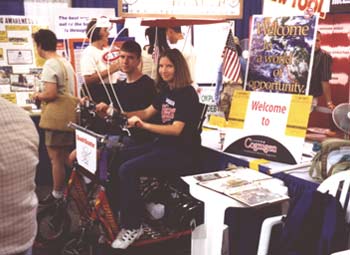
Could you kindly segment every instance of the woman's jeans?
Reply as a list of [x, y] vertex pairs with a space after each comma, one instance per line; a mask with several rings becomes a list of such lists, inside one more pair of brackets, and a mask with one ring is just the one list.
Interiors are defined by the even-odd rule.
[[118, 187], [118, 194], [113, 194], [119, 196], [119, 204], [121, 220], [121, 224], [124, 228], [131, 229], [138, 228], [140, 227], [144, 210], [144, 205], [141, 198], [139, 187], [139, 176], [165, 177], [187, 175], [191, 173], [197, 165], [197, 161], [194, 153], [188, 150], [171, 147], [153, 143], [140, 146], [129, 147], [121, 152], [119, 156], [119, 168], [117, 168], [112, 181], [114, 187]]

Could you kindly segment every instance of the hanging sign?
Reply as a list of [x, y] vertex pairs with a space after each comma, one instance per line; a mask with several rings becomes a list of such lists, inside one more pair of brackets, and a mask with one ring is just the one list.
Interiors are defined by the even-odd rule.
[[292, 164], [299, 163], [302, 157], [302, 151], [311, 107], [312, 97], [310, 96], [275, 93], [235, 91], [232, 102], [230, 112], [224, 147], [225, 152], [244, 155], [259, 158], [264, 158], [269, 160]]

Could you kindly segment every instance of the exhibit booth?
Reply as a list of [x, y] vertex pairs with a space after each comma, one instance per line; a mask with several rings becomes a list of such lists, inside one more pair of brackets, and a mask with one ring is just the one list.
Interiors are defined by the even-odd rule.
[[[261, 224], [266, 218], [287, 212], [288, 205], [301, 197], [303, 193], [315, 191], [321, 182], [310, 175], [309, 170], [320, 142], [331, 137], [345, 138], [346, 127], [335, 119], [324, 98], [320, 97], [318, 105], [313, 108], [312, 98], [309, 94], [317, 30], [322, 32], [322, 48], [331, 54], [333, 59], [331, 84], [332, 100], [335, 105], [348, 104], [350, 99], [350, 9], [348, 3], [342, 8], [332, 1], [281, 1], [265, 0], [263, 10], [249, 17], [244, 17], [250, 1], [160, 1], [149, 0], [125, 1], [119, 0], [115, 8], [73, 8], [62, 5], [49, 15], [34, 16], [34, 8], [25, 15], [0, 15], [0, 95], [25, 109], [34, 121], [40, 135], [39, 162], [37, 169], [36, 185], [49, 187], [52, 183], [51, 167], [44, 143], [44, 131], [39, 127], [40, 107], [30, 96], [43, 89], [40, 78], [44, 61], [37, 53], [31, 35], [41, 28], [48, 28], [55, 32], [58, 39], [57, 52], [71, 62], [75, 70], [76, 82], [74, 93], [77, 97], [84, 83], [80, 70], [81, 52], [90, 44], [85, 34], [86, 25], [93, 18], [101, 19], [110, 26], [110, 43], [117, 49], [126, 40], [135, 40], [142, 46], [148, 44], [143, 33], [148, 26], [163, 27], [181, 26], [187, 44], [191, 44], [196, 53], [195, 80], [200, 89], [198, 95], [201, 103], [208, 105], [205, 118], [202, 124], [200, 164], [196, 174], [182, 177], [190, 195], [203, 204], [203, 218], [191, 226], [191, 255], [248, 254], [257, 254]], [[235, 28], [244, 19], [249, 21], [248, 37], [237, 41], [244, 53], [240, 57], [234, 44]], [[225, 107], [226, 112], [222, 112], [223, 89], [233, 83], [239, 84], [240, 88], [229, 90], [229, 103]], [[93, 164], [97, 165], [97, 159], [93, 158]], [[247, 173], [241, 173], [242, 169], [247, 169]]]

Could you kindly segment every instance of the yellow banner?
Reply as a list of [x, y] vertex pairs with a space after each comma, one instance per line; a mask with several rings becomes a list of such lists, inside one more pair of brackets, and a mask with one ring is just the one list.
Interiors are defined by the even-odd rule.
[[0, 42], [8, 42], [8, 38], [7, 31], [0, 31]]
[[288, 136], [301, 137], [305, 137], [309, 118], [309, 114], [311, 109], [312, 100], [312, 96], [298, 95], [292, 95], [290, 108], [287, 123], [285, 135]]
[[248, 103], [250, 95], [250, 92], [247, 91], [235, 90], [232, 99], [230, 111], [228, 125], [226, 126], [234, 128], [243, 129], [244, 125], [245, 115], [246, 117]]
[[249, 161], [249, 168], [253, 169], [257, 171], [259, 171], [259, 165], [268, 163], [271, 161], [264, 159], [257, 159]]
[[6, 30], [17, 31], [29, 31], [29, 26], [27, 25], [7, 25], [5, 26]]
[[16, 93], [3, 93], [5, 94], [0, 94], [0, 96], [15, 104], [17, 103], [16, 97]]
[[226, 127], [226, 119], [223, 117], [214, 115], [210, 115], [209, 122], [210, 125], [221, 127]]

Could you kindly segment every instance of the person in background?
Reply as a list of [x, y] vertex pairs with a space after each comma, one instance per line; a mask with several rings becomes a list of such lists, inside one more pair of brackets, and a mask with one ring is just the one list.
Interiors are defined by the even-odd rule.
[[[110, 63], [103, 57], [109, 52], [108, 45], [109, 28], [105, 27], [96, 27], [97, 21], [96, 19], [92, 19], [88, 24], [86, 30], [87, 37], [90, 39], [90, 45], [84, 49], [82, 53], [80, 63], [81, 73], [87, 86], [87, 88], [83, 86], [82, 90], [84, 94], [84, 96], [88, 96], [86, 89], [88, 89], [91, 95], [93, 101], [97, 102], [101, 102], [110, 103], [106, 93], [105, 89], [102, 84], [101, 77], [103, 80], [103, 82], [109, 86], [109, 84], [114, 83], [119, 79], [126, 78], [120, 76], [123, 75], [119, 72], [120, 68], [119, 62], [115, 61]], [[110, 76], [111, 80], [108, 80]]]
[[[113, 248], [125, 249], [143, 234], [143, 230], [141, 223], [144, 209], [139, 190], [139, 176], [159, 176], [163, 177], [187, 175], [198, 167], [199, 161], [199, 151], [201, 142], [200, 133], [198, 129], [198, 124], [200, 120], [200, 108], [199, 99], [195, 89], [191, 86], [192, 81], [187, 63], [181, 52], [176, 49], [169, 49], [160, 56], [158, 63], [158, 71], [157, 80], [160, 84], [161, 89], [160, 93], [149, 107], [143, 110], [126, 113], [129, 118], [127, 123], [131, 127], [136, 127], [153, 133], [157, 135], [158, 139], [152, 143], [141, 146], [136, 146], [128, 148], [122, 151], [119, 156], [120, 163], [117, 171], [119, 182], [114, 184], [119, 190], [118, 194], [122, 229], [115, 240], [112, 244]], [[156, 115], [161, 120], [161, 124], [154, 124], [147, 122], [151, 117]], [[101, 109], [102, 112], [107, 109]]]
[[[166, 28], [154, 27], [148, 27], [145, 31], [145, 36], [148, 38], [149, 44], [144, 46], [142, 53], [142, 72], [147, 75], [154, 79], [156, 78], [157, 70], [156, 64], [159, 60], [154, 58], [157, 58], [165, 51], [170, 48], [167, 41], [166, 32]], [[157, 46], [158, 48], [154, 47]]]
[[36, 167], [39, 161], [38, 151], [39, 149], [39, 137], [37, 131], [33, 122], [25, 111], [17, 106], [0, 97], [0, 126], [2, 131], [0, 134], [1, 147], [0, 154], [0, 217], [2, 219], [0, 223], [0, 254], [5, 255], [31, 255], [33, 245], [37, 230], [36, 213], [38, 201], [35, 191], [36, 186], [35, 181]]
[[311, 78], [309, 94], [313, 96], [313, 104], [312, 102], [313, 107], [316, 107], [318, 103], [318, 98], [323, 95], [324, 95], [326, 102], [328, 108], [332, 110], [336, 107], [335, 106], [332, 101], [330, 84], [329, 83], [332, 74], [331, 70], [332, 62], [332, 57], [328, 53], [321, 49], [321, 32], [317, 30], [317, 34], [314, 55]]
[[186, 60], [190, 71], [191, 76], [193, 81], [192, 84], [198, 93], [200, 93], [201, 89], [195, 81], [196, 81], [196, 60], [197, 58], [195, 50], [192, 44], [188, 38], [186, 41], [182, 33], [181, 26], [178, 26], [174, 27], [170, 27], [166, 29], [167, 38], [170, 44], [170, 48], [176, 48], [182, 53]]
[[[38, 92], [33, 94], [33, 99], [43, 102], [51, 102], [57, 99], [57, 96], [66, 92], [72, 95], [75, 84], [75, 74], [72, 65], [64, 58], [56, 52], [57, 39], [55, 34], [51, 31], [47, 29], [41, 29], [33, 35], [34, 42], [35, 42], [38, 55], [46, 60], [43, 69], [41, 77], [43, 84], [43, 92]], [[46, 205], [51, 204], [56, 200], [62, 198], [65, 185], [65, 179], [66, 175], [65, 170], [65, 164], [68, 164], [68, 157], [75, 140], [74, 132], [70, 132], [53, 130], [45, 130], [45, 143], [52, 166], [53, 184], [53, 191], [46, 197], [40, 201], [40, 205]], [[65, 91], [67, 85], [69, 91]]]

